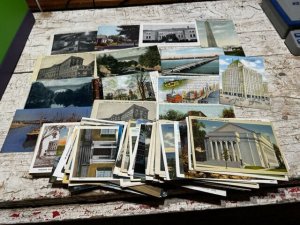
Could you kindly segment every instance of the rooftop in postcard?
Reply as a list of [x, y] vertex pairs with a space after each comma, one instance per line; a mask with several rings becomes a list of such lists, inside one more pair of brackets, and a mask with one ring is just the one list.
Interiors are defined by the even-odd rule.
[[200, 45], [199, 39], [197, 34], [196, 23], [171, 23], [149, 24], [145, 24], [141, 25], [140, 40], [141, 45], [148, 44], [154, 44], [152, 43], [163, 45], [168, 45], [191, 46], [196, 46]]

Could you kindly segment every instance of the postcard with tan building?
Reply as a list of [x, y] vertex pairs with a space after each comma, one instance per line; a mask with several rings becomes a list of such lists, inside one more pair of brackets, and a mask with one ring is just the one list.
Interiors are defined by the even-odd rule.
[[220, 103], [225, 104], [238, 106], [245, 107], [263, 109], [270, 109], [270, 95], [269, 97], [267, 82], [265, 76], [264, 61], [262, 57], [249, 57], [227, 56], [220, 56]]

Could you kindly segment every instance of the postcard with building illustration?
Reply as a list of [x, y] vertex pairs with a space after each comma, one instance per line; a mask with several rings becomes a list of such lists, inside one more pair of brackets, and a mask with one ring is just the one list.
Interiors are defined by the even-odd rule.
[[126, 130], [126, 126], [115, 126], [84, 126], [80, 127], [78, 140], [73, 163], [72, 162], [72, 166], [69, 179], [72, 181], [106, 181], [114, 179], [113, 174], [113, 170], [119, 150], [122, 148], [122, 143], [123, 143]]
[[50, 174], [55, 160], [59, 159], [63, 151], [64, 151], [67, 140], [75, 126], [80, 124], [78, 123], [44, 123], [39, 134], [37, 142], [35, 147], [33, 159], [30, 168], [29, 172], [33, 174]]
[[191, 147], [193, 155], [193, 163], [196, 170], [224, 171], [231, 172], [239, 172], [256, 174], [281, 175], [287, 175], [287, 167], [285, 163], [284, 157], [279, 148], [271, 123], [263, 122], [251, 121], [232, 119], [211, 119], [200, 117], [189, 117], [191, 137]]
[[158, 78], [158, 89], [157, 93], [158, 97], [158, 103], [186, 103], [209, 104], [219, 104], [219, 76], [162, 76]]
[[155, 44], [159, 46], [199, 46], [200, 42], [195, 22], [190, 22], [186, 23], [149, 23], [141, 24], [140, 29], [140, 46], [144, 46], [151, 45]]
[[145, 101], [156, 101], [154, 90], [150, 76], [149, 72], [140, 72], [142, 73], [131, 75], [127, 75], [107, 77], [102, 78], [103, 96], [105, 100], [122, 100]]
[[95, 51], [95, 48], [97, 40], [97, 31], [88, 31], [84, 32], [68, 33], [59, 34], [55, 34], [53, 37], [52, 45], [51, 50], [51, 55], [82, 52], [88, 52]]
[[82, 117], [89, 117], [91, 113], [91, 107], [69, 107], [65, 108], [45, 109], [32, 109], [16, 110], [14, 117], [7, 135], [1, 150], [1, 153], [16, 152], [31, 152], [33, 151], [41, 128], [44, 123], [50, 123], [73, 122], [79, 122]]
[[224, 54], [223, 48], [209, 48], [191, 47], [189, 48], [164, 48], [160, 49], [161, 61], [162, 75], [188, 75], [192, 76], [219, 75], [219, 56]]
[[246, 56], [241, 45], [237, 34], [235, 30], [235, 26], [232, 20], [214, 19], [207, 20], [196, 20], [197, 28], [199, 36], [200, 42], [200, 46], [205, 48], [216, 47], [223, 48], [226, 56], [227, 55]]
[[139, 38], [140, 26], [138, 25], [102, 25], [98, 27], [97, 38], [97, 42], [95, 48], [95, 50], [99, 51], [104, 50], [110, 50], [127, 48], [138, 47], [139, 42]]
[[103, 100], [95, 100], [93, 106], [91, 117], [98, 119], [104, 119], [112, 121], [123, 121], [136, 120], [140, 119], [149, 120], [153, 121], [156, 120], [156, 102], [148, 101], [119, 101], [113, 100], [115, 101]]
[[106, 77], [122, 75], [137, 74], [154, 71], [160, 71], [160, 55], [157, 46], [149, 46], [147, 47], [133, 48], [120, 50], [116, 51], [103, 52], [96, 54], [97, 73], [98, 77]]
[[231, 106], [219, 104], [192, 104], [186, 103], [182, 104], [180, 103], [176, 104], [168, 103], [162, 103], [158, 104], [158, 113], [159, 119], [176, 121], [180, 121], [185, 120], [186, 117], [191, 116], [195, 116], [219, 118], [235, 118], [235, 115], [233, 107]]
[[266, 82], [265, 74], [264, 61], [262, 57], [249, 57], [227, 56], [220, 56], [220, 103], [244, 107], [256, 108], [261, 109], [270, 109], [270, 97], [268, 91], [267, 80]]

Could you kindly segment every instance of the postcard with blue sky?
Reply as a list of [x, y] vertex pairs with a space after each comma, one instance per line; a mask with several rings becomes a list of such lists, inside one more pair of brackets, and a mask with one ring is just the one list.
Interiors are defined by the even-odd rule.
[[201, 47], [219, 47], [224, 49], [225, 55], [234, 55], [243, 56], [245, 55], [241, 45], [237, 34], [235, 30], [235, 26], [232, 20], [211, 19], [209, 20], [196, 21], [199, 36]]
[[224, 54], [223, 48], [207, 48], [193, 47], [191, 48], [184, 48], [162, 49], [160, 50], [161, 58], [162, 75], [191, 75], [191, 76], [195, 75], [199, 76], [200, 75], [219, 75], [219, 56]]
[[262, 57], [249, 57], [227, 56], [220, 56], [219, 63], [220, 61], [220, 103], [238, 106], [263, 109], [270, 109], [270, 99], [268, 91], [267, 81], [265, 76], [265, 72], [264, 61]]

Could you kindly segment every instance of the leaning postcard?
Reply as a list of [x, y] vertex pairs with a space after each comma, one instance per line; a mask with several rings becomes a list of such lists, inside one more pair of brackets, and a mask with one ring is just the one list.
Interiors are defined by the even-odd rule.
[[238, 172], [271, 175], [287, 175], [287, 168], [284, 157], [277, 142], [271, 123], [267, 122], [252, 121], [233, 119], [211, 119], [200, 117], [189, 117], [191, 137], [191, 146], [193, 158], [193, 163], [196, 170], [205, 171], [215, 171]]

